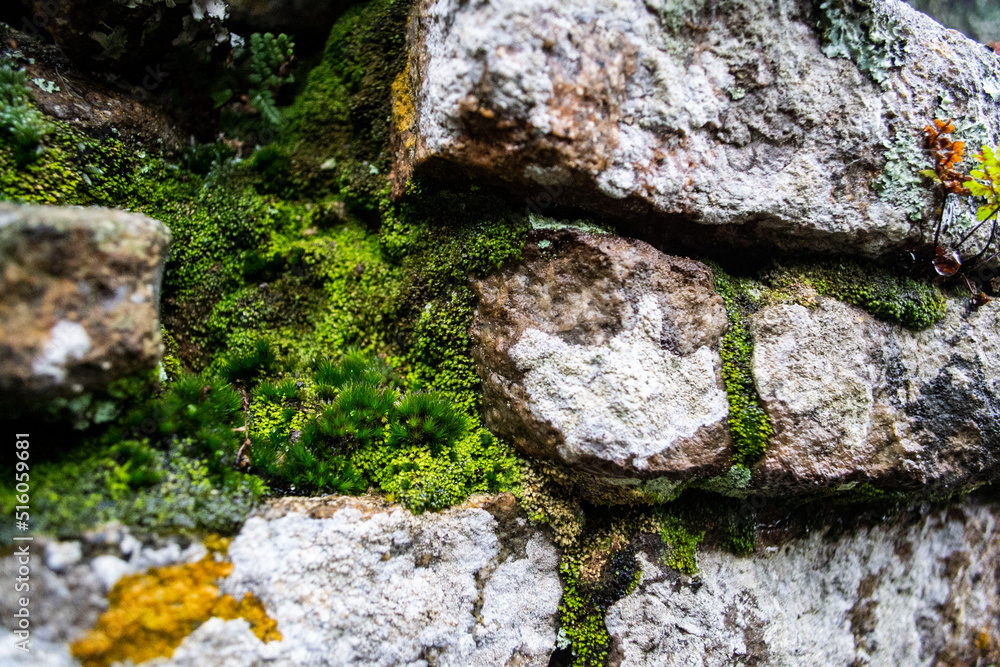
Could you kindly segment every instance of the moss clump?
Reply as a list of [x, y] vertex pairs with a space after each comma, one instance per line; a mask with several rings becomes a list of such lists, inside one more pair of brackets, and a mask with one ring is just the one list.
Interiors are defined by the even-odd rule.
[[393, 104], [393, 85], [406, 66], [405, 32], [411, 3], [407, 0], [374, 0], [351, 8], [334, 26], [327, 41], [321, 62], [310, 72], [305, 88], [288, 112], [289, 139], [303, 183], [318, 191], [346, 189], [363, 199], [377, 194], [383, 186], [391, 165], [388, 150]]
[[58, 460], [39, 463], [33, 476], [36, 484], [34, 522], [39, 531], [69, 537], [92, 525], [114, 520], [152, 530], [185, 532], [209, 530], [227, 532], [236, 529], [266, 489], [259, 478], [233, 470], [240, 441], [233, 429], [242, 422], [241, 399], [232, 388], [209, 376], [182, 376], [160, 396], [130, 410], [103, 434], [88, 436], [81, 445]]
[[299, 388], [289, 381], [276, 385], [262, 385], [254, 395], [257, 415], [270, 414], [271, 419], [254, 418], [251, 430], [253, 467], [272, 483], [274, 490], [300, 493], [359, 493], [373, 485], [415, 512], [442, 509], [476, 492], [493, 493], [511, 488], [517, 480], [516, 459], [507, 445], [497, 440], [458, 404], [437, 391], [402, 390], [402, 384], [385, 364], [369, 356], [356, 353], [346, 355], [339, 363], [319, 362], [311, 381]]
[[663, 562], [668, 566], [684, 574], [693, 575], [698, 573], [697, 556], [697, 547], [704, 540], [705, 530], [694, 531], [678, 516], [665, 511], [656, 519], [659, 526], [659, 533], [663, 546]]
[[626, 517], [593, 530], [577, 543], [564, 550], [560, 565], [560, 574], [564, 582], [563, 595], [559, 608], [561, 629], [559, 633], [570, 641], [574, 667], [598, 667], [606, 664], [610, 640], [605, 624], [606, 613], [612, 604], [634, 590], [641, 575], [633, 550], [629, 546], [630, 539], [640, 528], [634, 517]]
[[723, 373], [730, 409], [729, 425], [735, 448], [734, 463], [746, 468], [763, 455], [772, 431], [769, 417], [760, 404], [753, 381], [752, 368], [753, 338], [747, 319], [749, 314], [763, 306], [761, 286], [754, 281], [728, 275], [717, 265], [712, 264], [716, 292], [724, 299], [729, 323], [729, 327], [723, 339], [720, 353], [723, 361]]
[[662, 546], [660, 553], [663, 563], [689, 576], [697, 572], [696, 548], [705, 537], [705, 530], [693, 528], [700, 522], [710, 521], [714, 515], [670, 509], [622, 510], [614, 513], [599, 512], [594, 515], [595, 521], [579, 539], [564, 549], [559, 569], [564, 583], [563, 599], [560, 604], [560, 635], [570, 641], [574, 667], [602, 666], [606, 664], [610, 640], [605, 624], [605, 616], [610, 606], [636, 589], [642, 573], [636, 558], [636, 545], [644, 543], [642, 535], [659, 535]]
[[878, 318], [916, 330], [927, 328], [941, 320], [945, 313], [946, 301], [940, 289], [930, 283], [899, 275], [888, 269], [870, 264], [831, 261], [817, 264], [787, 267], [776, 265], [761, 276], [764, 282], [779, 294], [801, 292], [803, 288], [859, 306]]
[[283, 638], [275, 621], [269, 617], [260, 601], [249, 591], [240, 602], [228, 595], [221, 595], [215, 581], [230, 574], [233, 569], [231, 563], [220, 561], [210, 555], [196, 563], [154, 568], [147, 572], [123, 577], [108, 594], [109, 608], [98, 619], [94, 628], [83, 637], [71, 644], [71, 653], [86, 667], [106, 667], [113, 663], [127, 661], [138, 663], [158, 657], [170, 657], [182, 640], [209, 618], [218, 617], [227, 620], [242, 618], [248, 621], [254, 634], [262, 641], [269, 642]]
[[101, 449], [86, 446], [60, 461], [40, 464], [37, 469], [34, 498], [33, 526], [41, 532], [69, 539], [92, 526], [111, 520], [153, 531], [188, 532], [208, 530], [234, 531], [264, 491], [259, 479], [234, 472], [220, 479], [212, 474], [204, 463], [183, 455], [181, 447], [163, 453], [140, 441], [125, 441], [110, 449]]

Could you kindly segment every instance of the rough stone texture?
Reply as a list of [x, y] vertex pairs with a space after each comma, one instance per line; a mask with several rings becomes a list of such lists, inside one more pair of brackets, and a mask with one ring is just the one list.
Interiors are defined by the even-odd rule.
[[[613, 642], [610, 664], [617, 667], [700, 665], [844, 665], [988, 665], [996, 660], [996, 640], [1000, 632], [997, 560], [1000, 556], [1000, 513], [995, 505], [967, 505], [929, 514], [918, 522], [854, 530], [839, 536], [824, 531], [741, 558], [714, 549], [699, 553], [699, 577], [681, 576], [659, 564], [656, 558], [639, 555], [643, 571], [638, 588], [610, 608], [606, 623]], [[992, 645], [992, 660], [985, 655]]]
[[[29, 591], [14, 590], [20, 564], [16, 555], [7, 554], [0, 559], [0, 577], [12, 584], [0, 590], [0, 665], [17, 665], [27, 667], [56, 667], [80, 665], [70, 654], [69, 644], [81, 638], [95, 623], [108, 606], [106, 595], [121, 576], [160, 566], [198, 561], [208, 553], [204, 545], [196, 541], [183, 547], [172, 538], [139, 540], [120, 526], [110, 524], [103, 529], [86, 533], [78, 540], [59, 542], [40, 535], [28, 544], [30, 555]], [[14, 615], [20, 608], [19, 599], [28, 596], [31, 623], [30, 652], [19, 651], [14, 645], [22, 639], [13, 635], [18, 626]], [[26, 542], [16, 542], [15, 549], [23, 546]]]
[[[222, 592], [241, 598], [249, 590], [259, 597], [284, 638], [264, 645], [243, 620], [210, 619], [185, 639], [172, 656], [143, 664], [206, 666], [253, 665], [423, 665], [491, 667], [502, 664], [545, 667], [556, 642], [557, 612], [562, 592], [556, 548], [546, 534], [529, 526], [511, 494], [474, 497], [457, 508], [418, 516], [377, 498], [286, 498], [269, 503], [245, 524], [228, 551], [234, 570], [220, 585]], [[73, 663], [66, 646], [83, 635], [107, 607], [105, 594], [117, 578], [101, 581], [110, 558], [120, 564], [117, 576], [159, 566], [197, 561], [208, 553], [199, 541], [184, 547], [169, 538], [144, 544], [126, 532], [113, 528], [83, 537], [82, 543], [39, 540], [32, 544], [32, 655], [11, 650], [17, 597], [11, 585], [0, 592], [0, 664], [49, 666]], [[0, 557], [0, 575], [13, 583], [17, 566], [13, 556]]]
[[727, 323], [723, 302], [713, 291], [711, 271], [693, 260], [667, 256], [643, 242], [570, 230], [550, 231], [533, 230], [522, 261], [474, 284], [479, 303], [470, 336], [483, 387], [484, 422], [495, 432], [508, 438], [529, 455], [553, 459], [592, 472], [617, 476], [685, 478], [724, 469], [729, 462], [728, 406], [720, 375], [719, 344]]
[[977, 310], [966, 309], [965, 300], [949, 302], [945, 320], [930, 329], [917, 333], [876, 320], [857, 308], [822, 296], [815, 310], [792, 304], [767, 307], [751, 319], [755, 338], [753, 374], [760, 398], [773, 423], [774, 435], [763, 460], [753, 469], [754, 483], [778, 492], [793, 487], [805, 490], [871, 481], [880, 487], [912, 489], [967, 485], [995, 476], [1000, 462], [1000, 308], [993, 302]]
[[546, 189], [545, 200], [639, 222], [651, 232], [678, 240], [735, 242], [740, 249], [758, 243], [780, 247], [878, 254], [913, 243], [933, 230], [933, 223], [914, 223], [911, 219], [931, 219], [935, 201], [910, 164], [900, 192], [881, 198], [873, 185], [887, 166], [887, 146], [898, 141], [907, 157], [919, 151], [922, 128], [936, 115], [943, 90], [955, 98], [939, 112], [986, 125], [963, 139], [999, 136], [1000, 60], [991, 50], [939, 25], [898, 0], [875, 0], [872, 14], [892, 42], [897, 35], [906, 41], [882, 86], [849, 59], [824, 55], [819, 10], [813, 0], [726, 0], [529, 0], [471, 3], [460, 0], [422, 0], [410, 33], [409, 93], [417, 113], [396, 118], [399, 137], [395, 175], [397, 192], [415, 169], [436, 172], [465, 171], [509, 184], [517, 192]]
[[20, 398], [71, 394], [100, 387], [142, 369], [155, 367], [163, 352], [158, 314], [160, 282], [170, 240], [169, 232], [163, 224], [146, 216], [108, 209], [60, 207], [20, 206], [0, 202], [0, 389]]
[[223, 592], [240, 597], [248, 590], [255, 594], [278, 624], [283, 640], [264, 645], [238, 624], [213, 623], [186, 639], [178, 653], [178, 664], [225, 665], [230, 636], [241, 637], [245, 645], [243, 664], [312, 665], [398, 665], [402, 664], [473, 665], [546, 665], [555, 642], [557, 609], [561, 594], [557, 553], [549, 538], [530, 528], [510, 496], [472, 499], [462, 506], [440, 513], [415, 516], [404, 509], [365, 499], [337, 498], [303, 502], [248, 520], [229, 550], [234, 572], [222, 583]]

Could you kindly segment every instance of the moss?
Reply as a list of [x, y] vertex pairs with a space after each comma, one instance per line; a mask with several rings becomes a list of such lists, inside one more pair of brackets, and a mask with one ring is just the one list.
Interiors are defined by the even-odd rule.
[[945, 314], [946, 300], [940, 289], [931, 283], [900, 275], [886, 268], [876, 265], [844, 261], [830, 261], [816, 264], [785, 267], [777, 264], [761, 276], [764, 282], [779, 294], [801, 293], [805, 290], [813, 290], [818, 294], [833, 297], [860, 307], [879, 319], [899, 324], [915, 330], [924, 329], [940, 321]]
[[582, 556], [577, 554], [564, 554], [560, 563], [560, 574], [563, 579], [563, 596], [559, 606], [561, 630], [570, 641], [573, 658], [573, 665], [577, 667], [603, 667], [606, 663], [610, 640], [604, 621], [604, 613], [593, 602], [587, 590], [581, 583]]
[[737, 556], [747, 556], [751, 554], [755, 551], [757, 542], [757, 531], [753, 519], [731, 522], [721, 542], [721, 546]]
[[753, 381], [752, 367], [753, 337], [747, 320], [748, 316], [762, 305], [762, 286], [749, 279], [730, 276], [717, 265], [712, 265], [715, 288], [724, 301], [730, 326], [723, 338], [720, 354], [723, 362], [723, 376], [730, 408], [729, 413], [730, 430], [734, 443], [734, 464], [741, 466], [749, 466], [763, 455], [772, 431], [769, 417], [760, 404]]
[[732, 497], [746, 497], [751, 480], [751, 471], [745, 465], [735, 464], [723, 475], [697, 481], [693, 486], [725, 496]]
[[214, 475], [204, 463], [184, 455], [184, 442], [164, 452], [153, 447], [145, 440], [125, 440], [110, 447], [94, 443], [86, 444], [56, 461], [43, 462], [33, 468], [33, 529], [68, 539], [97, 524], [115, 521], [153, 531], [189, 533], [208, 530], [230, 532], [239, 526], [263, 492], [263, 486], [258, 478], [231, 472], [221, 477]]
[[380, 191], [391, 166], [388, 150], [390, 129], [395, 105], [402, 121], [409, 115], [405, 85], [398, 79], [406, 65], [405, 32], [411, 3], [407, 0], [373, 0], [352, 8], [340, 18], [331, 31], [320, 63], [310, 73], [305, 88], [287, 114], [289, 124], [288, 143], [292, 148], [304, 183], [314, 190], [331, 191], [346, 189], [365, 197], [374, 195]]
[[610, 639], [605, 624], [606, 609], [634, 588], [641, 573], [629, 542], [640, 527], [632, 517], [625, 517], [592, 530], [578, 542], [564, 550], [560, 563], [560, 574], [563, 580], [563, 596], [559, 608], [561, 633], [570, 641], [574, 667], [603, 666], [607, 661]]
[[249, 591], [240, 602], [228, 595], [221, 595], [214, 581], [231, 574], [232, 564], [217, 559], [211, 554], [197, 563], [154, 568], [143, 573], [124, 576], [108, 594], [109, 607], [98, 619], [93, 629], [70, 645], [71, 653], [86, 667], [105, 667], [113, 663], [127, 661], [137, 663], [159, 657], [170, 657], [185, 637], [210, 618], [216, 617], [228, 620], [239, 618], [247, 620], [253, 632], [261, 641], [268, 642], [283, 638], [275, 621], [269, 617], [260, 601]]
[[665, 511], [657, 519], [659, 533], [663, 546], [663, 563], [683, 574], [693, 575], [698, 573], [697, 558], [697, 547], [703, 540], [705, 536], [704, 530], [698, 531], [692, 530], [687, 523], [678, 516]]
[[0, 60], [0, 134], [12, 151], [12, 156], [16, 164], [22, 166], [36, 160], [41, 152], [40, 143], [43, 136], [50, 130], [50, 125], [31, 102], [31, 95], [24, 72], [5, 60]]
[[584, 514], [578, 497], [574, 497], [565, 475], [556, 467], [544, 462], [524, 459], [520, 463], [520, 485], [514, 489], [515, 495], [531, 521], [538, 524], [546, 524], [551, 527], [555, 543], [564, 549], [576, 543], [584, 528]]
[[299, 493], [358, 493], [374, 485], [413, 511], [438, 510], [461, 501], [475, 492], [494, 493], [512, 488], [517, 482], [516, 460], [511, 449], [480, 426], [477, 419], [443, 393], [412, 390], [403, 393], [390, 368], [364, 355], [347, 355], [339, 364], [320, 363], [311, 382], [298, 392], [262, 385], [254, 394], [251, 425], [254, 465], [278, 490]]

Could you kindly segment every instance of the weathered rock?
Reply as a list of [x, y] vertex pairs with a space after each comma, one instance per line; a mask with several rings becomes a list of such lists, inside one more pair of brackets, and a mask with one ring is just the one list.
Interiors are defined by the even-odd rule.
[[[248, 640], [245, 665], [257, 660], [275, 660], [272, 664], [398, 665], [426, 660], [441, 665], [546, 665], [555, 642], [557, 610], [561, 595], [557, 552], [549, 539], [529, 526], [510, 496], [480, 499], [441, 513], [415, 516], [404, 509], [367, 500], [346, 498], [278, 503], [264, 516], [249, 519], [228, 552], [235, 568], [221, 588], [239, 598], [248, 590], [255, 594], [273, 616], [284, 639], [264, 645], [243, 628], [242, 636]], [[227, 664], [210, 653], [211, 646], [227, 644], [213, 638], [214, 632], [241, 634], [229, 624], [217, 624], [189, 637], [178, 652], [178, 663], [196, 665]]]
[[919, 333], [876, 320], [860, 309], [822, 296], [815, 310], [792, 304], [767, 307], [751, 319], [755, 338], [753, 374], [763, 407], [771, 417], [774, 434], [764, 458], [753, 470], [755, 485], [776, 493], [790, 489], [848, 488], [862, 482], [904, 489], [958, 487], [994, 478], [1000, 463], [1000, 308], [991, 303], [977, 310], [967, 310], [959, 300], [950, 302], [944, 321]]
[[717, 549], [700, 552], [698, 578], [676, 574], [651, 557], [639, 554], [643, 574], [636, 590], [610, 607], [606, 621], [612, 642], [610, 666], [620, 667], [692, 665], [906, 665], [923, 666], [989, 664], [996, 660], [1000, 632], [997, 560], [1000, 556], [1000, 512], [995, 505], [967, 505], [926, 515], [921, 521], [853, 530], [840, 536], [823, 530], [777, 547], [762, 548], [750, 557], [737, 557]]
[[0, 205], [0, 389], [22, 399], [66, 395], [105, 386], [114, 380], [156, 365], [163, 352], [158, 314], [160, 281], [171, 235], [163, 224], [145, 216], [110, 209]]
[[588, 471], [615, 476], [687, 478], [725, 469], [729, 462], [728, 405], [720, 376], [719, 343], [728, 323], [722, 300], [713, 290], [711, 270], [696, 261], [664, 255], [644, 242], [568, 230], [548, 231], [533, 230], [521, 262], [473, 284], [479, 302], [470, 335], [483, 387], [483, 417], [487, 426], [531, 456], [554, 459]]
[[[244, 620], [209, 619], [185, 639], [170, 658], [155, 659], [144, 664], [205, 666], [252, 665], [400, 665], [434, 661], [441, 666], [547, 665], [556, 640], [558, 605], [562, 594], [556, 549], [546, 534], [530, 526], [510, 495], [476, 497], [448, 511], [415, 516], [403, 508], [369, 497], [284, 498], [267, 505], [246, 523], [228, 549], [234, 571], [220, 583], [221, 591], [241, 598], [248, 590], [257, 595], [284, 639], [262, 643]], [[107, 606], [99, 561], [113, 558], [125, 565], [120, 575], [167, 564], [194, 562], [208, 553], [198, 541], [184, 548], [170, 539], [145, 546], [129, 534], [120, 532], [109, 540], [100, 535], [84, 539], [84, 558], [56, 571], [48, 567], [48, 559], [32, 558], [32, 638], [38, 650], [27, 656], [12, 650], [18, 596], [11, 587], [0, 594], [0, 660], [26, 665], [72, 664], [66, 645], [80, 638]], [[77, 551], [73, 544], [46, 542], [32, 546], [32, 555]], [[13, 555], [0, 558], [0, 572], [13, 580], [18, 566]]]
[[811, 0], [660, 1], [516, 0], [476, 3], [453, 0], [425, 0], [416, 7], [405, 84], [397, 87], [397, 192], [414, 170], [472, 172], [515, 187], [545, 189], [545, 200], [639, 221], [649, 232], [677, 240], [734, 242], [742, 251], [755, 244], [826, 251], [878, 254], [928, 238], [933, 211], [934, 198], [916, 171], [930, 166], [920, 154], [922, 128], [938, 113], [969, 125], [959, 136], [975, 146], [999, 136], [1000, 60], [989, 50], [895, 0], [854, 0], [825, 9]]

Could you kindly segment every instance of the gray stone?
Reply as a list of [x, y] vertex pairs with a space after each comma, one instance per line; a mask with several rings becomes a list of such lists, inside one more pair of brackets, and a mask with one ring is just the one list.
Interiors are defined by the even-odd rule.
[[529, 455], [553, 459], [594, 473], [616, 476], [688, 478], [725, 470], [729, 462], [728, 405], [720, 374], [719, 344], [728, 322], [721, 298], [712, 291], [712, 273], [703, 263], [665, 255], [643, 242], [569, 230], [532, 232], [522, 261], [473, 284], [479, 301], [470, 335], [483, 387], [485, 424]]
[[[747, 558], [712, 549], [700, 552], [698, 578], [680, 575], [659, 563], [657, 558], [639, 554], [643, 574], [636, 590], [610, 607], [606, 622], [612, 641], [610, 665], [618, 667], [701, 665], [757, 665], [761, 667], [805, 665], [905, 665], [922, 666], [988, 664], [995, 660], [996, 638], [1000, 633], [997, 560], [1000, 556], [1000, 512], [995, 506], [970, 504], [933, 512], [913, 523], [903, 522], [853, 530], [838, 536], [823, 529], [780, 546], [763, 547]], [[993, 661], [985, 654], [992, 645]]]
[[547, 665], [556, 637], [556, 614], [561, 595], [556, 548], [546, 536], [528, 527], [509, 495], [495, 499], [480, 497], [445, 512], [415, 516], [403, 509], [373, 500], [348, 498], [298, 499], [275, 503], [260, 516], [249, 519], [228, 550], [234, 571], [222, 584], [222, 591], [240, 599], [247, 590], [257, 595], [276, 622], [284, 639], [264, 645], [239, 625], [215, 623], [188, 637], [177, 652], [182, 665], [184, 656], [197, 656], [200, 665], [226, 664], [230, 636], [245, 645], [245, 665], [265, 660], [275, 665], [396, 665], [400, 664], [477, 665]]
[[763, 460], [753, 469], [754, 486], [774, 493], [790, 489], [849, 488], [861, 482], [903, 489], [954, 488], [990, 480], [1000, 468], [1000, 310], [994, 302], [972, 311], [960, 300], [950, 300], [944, 321], [919, 333], [876, 320], [860, 309], [822, 296], [813, 310], [799, 305], [773, 305], [751, 318], [755, 341], [752, 373], [764, 408], [771, 417], [774, 433]]
[[65, 542], [52, 542], [46, 545], [45, 552], [45, 563], [48, 568], [56, 572], [61, 572], [65, 570], [69, 567], [79, 562], [82, 557], [81, 543], [78, 541], [69, 541]]
[[411, 35], [407, 94], [412, 98], [416, 117], [397, 116], [396, 192], [414, 172], [469, 172], [520, 191], [540, 191], [539, 206], [553, 201], [640, 223], [649, 233], [680, 241], [734, 243], [742, 252], [753, 246], [880, 254], [930, 238], [936, 219], [934, 197], [917, 172], [931, 164], [921, 155], [923, 127], [935, 117], [961, 119], [959, 137], [978, 149], [982, 141], [996, 142], [1000, 117], [1000, 60], [990, 50], [942, 26], [898, 0], [848, 1], [846, 18], [831, 11], [841, 41], [824, 40], [820, 4], [811, 0], [623, 0], [499, 0], [482, 4], [453, 0], [425, 0], [418, 3]]
[[[286, 498], [269, 503], [245, 524], [228, 549], [234, 572], [220, 583], [221, 591], [241, 600], [248, 590], [259, 598], [284, 639], [263, 644], [242, 620], [209, 619], [184, 640], [173, 655], [147, 664], [207, 666], [250, 665], [425, 665], [431, 662], [443, 666], [547, 665], [556, 638], [558, 606], [562, 593], [556, 548], [545, 532], [531, 527], [510, 493], [497, 496], [477, 496], [448, 511], [418, 515], [373, 497]], [[119, 542], [128, 543], [133, 563], [108, 554], [85, 558], [57, 573], [42, 562], [32, 562], [32, 637], [39, 642], [39, 652], [10, 659], [12, 664], [34, 665], [69, 664], [65, 645], [83, 636], [107, 607], [106, 593], [122, 575], [142, 568], [187, 562], [206, 553], [204, 545], [195, 541], [184, 551], [167, 538], [162, 548], [138, 547], [136, 540], [118, 529], [116, 539], [89, 542], [90, 546], [120, 553]], [[12, 586], [0, 591], [0, 640], [12, 636], [17, 599]], [[18, 564], [12, 555], [0, 559], [0, 575], [13, 582]], [[67, 548], [65, 544], [48, 543], [49, 552]], [[9, 654], [0, 647], [0, 663]]]
[[115, 556], [109, 555], [100, 555], [91, 562], [91, 567], [94, 573], [101, 585], [105, 593], [111, 590], [121, 577], [134, 571], [130, 564], [123, 560]]
[[33, 398], [70, 395], [106, 386], [114, 380], [157, 365], [163, 352], [159, 319], [159, 289], [171, 235], [163, 224], [145, 216], [111, 209], [14, 205], [0, 202], [0, 387], [6, 394], [26, 401]]

